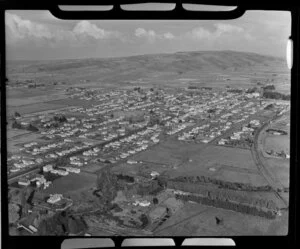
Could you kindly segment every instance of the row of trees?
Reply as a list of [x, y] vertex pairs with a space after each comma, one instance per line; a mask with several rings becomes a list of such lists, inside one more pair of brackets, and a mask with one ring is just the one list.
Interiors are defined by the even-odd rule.
[[271, 91], [275, 90], [275, 86], [273, 85], [268, 85], [263, 87], [261, 87], [265, 90], [271, 90]]
[[210, 183], [216, 185], [217, 185], [221, 188], [229, 189], [234, 190], [253, 191], [270, 191], [272, 190], [270, 186], [266, 185], [267, 186], [253, 186], [249, 184], [236, 182], [230, 182], [218, 179], [217, 179], [202, 175], [201, 176], [197, 175], [199, 176], [180, 176], [173, 179], [168, 180], [171, 181], [179, 182], [196, 183]]
[[271, 200], [261, 199], [250, 197], [247, 195], [238, 192], [218, 189], [212, 190], [208, 190], [202, 186], [198, 184], [179, 182], [170, 182], [172, 181], [168, 182], [168, 188], [176, 189], [188, 192], [195, 193], [207, 198], [214, 199], [212, 200], [228, 201], [240, 203], [247, 205], [258, 206], [256, 207], [274, 210], [277, 210], [277, 207], [275, 203]]
[[227, 92], [237, 93], [241, 93], [244, 91], [241, 89], [228, 89]]
[[286, 95], [278, 92], [272, 91], [264, 91], [263, 93], [263, 97], [265, 98], [274, 99], [289, 100], [290, 100], [290, 95]]
[[212, 87], [203, 87], [195, 85], [190, 85], [189, 84], [188, 89], [199, 89], [208, 90], [212, 90]]
[[270, 219], [274, 219], [276, 216], [276, 212], [271, 210], [264, 210], [260, 208], [255, 206], [250, 206], [245, 204], [230, 202], [232, 201], [225, 201], [217, 199], [211, 199], [210, 197], [206, 197], [191, 195], [182, 195], [176, 194], [176, 198], [185, 201], [192, 201], [206, 205], [215, 207], [220, 208], [231, 210], [238, 212], [252, 215], [259, 216]]

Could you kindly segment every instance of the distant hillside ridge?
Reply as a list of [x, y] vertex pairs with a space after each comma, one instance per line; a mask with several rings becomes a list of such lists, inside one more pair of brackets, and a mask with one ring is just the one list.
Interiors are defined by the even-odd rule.
[[26, 62], [26, 66], [25, 70], [43, 72], [52, 72], [71, 69], [84, 68], [95, 68], [120, 71], [141, 69], [156, 72], [167, 71], [179, 73], [189, 71], [226, 70], [230, 69], [234, 70], [260, 65], [276, 64], [280, 65], [286, 63], [283, 58], [276, 57], [247, 52], [242, 52], [226, 50], [227, 51], [204, 51], [178, 52], [170, 54], [148, 54], [125, 57], [111, 58], [100, 58], [78, 59], [57, 60]]

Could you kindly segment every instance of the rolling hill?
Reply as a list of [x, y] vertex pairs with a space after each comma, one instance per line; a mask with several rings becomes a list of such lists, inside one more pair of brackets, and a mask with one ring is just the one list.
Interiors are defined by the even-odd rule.
[[33, 61], [20, 62], [12, 61], [7, 63], [13, 65], [14, 65], [14, 71], [21, 67], [23, 71], [32, 72], [58, 72], [76, 69], [97, 69], [107, 71], [126, 71], [137, 70], [157, 72], [174, 72], [201, 71], [205, 71], [209, 70], [220, 71], [231, 69], [236, 70], [260, 65], [270, 67], [276, 66], [281, 66], [285, 63], [284, 59], [276, 57], [268, 56], [245, 52], [227, 51], [194, 51], [190, 52], [179, 52], [171, 54], [148, 54], [135, 56], [116, 58], [96, 58], [69, 60]]

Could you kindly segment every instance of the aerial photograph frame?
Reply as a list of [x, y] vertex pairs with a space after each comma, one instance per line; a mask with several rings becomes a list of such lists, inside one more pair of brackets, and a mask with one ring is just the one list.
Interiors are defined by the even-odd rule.
[[[282, 1], [271, 5], [267, 1], [238, 1], [238, 0], [221, 1], [221, 0], [207, 1], [206, 0], [162, 0], [162, 1], [150, 1], [151, 3], [175, 4], [175, 8], [171, 10], [158, 11], [158, 10], [145, 10], [126, 11], [121, 8], [121, 5], [141, 3], [141, 4], [148, 3], [149, 1], [142, 1], [143, 0], [131, 1], [132, 0], [114, 1], [99, 1], [86, 0], [86, 1], [51, 0], [51, 3], [43, 3], [41, 1], [0, 1], [0, 33], [1, 41], [0, 43], [0, 82], [1, 82], [1, 243], [3, 248], [40, 248], [42, 244], [49, 248], [60, 248], [64, 240], [74, 238], [87, 239], [92, 235], [88, 233], [82, 234], [83, 233], [69, 232], [69, 236], [49, 236], [44, 234], [39, 236], [27, 236], [26, 234], [21, 236], [14, 234], [11, 234], [8, 228], [10, 213], [8, 206], [9, 198], [12, 198], [8, 186], [9, 178], [8, 178], [8, 160], [14, 156], [9, 151], [8, 148], [10, 146], [8, 141], [10, 141], [7, 130], [14, 125], [26, 126], [26, 132], [29, 131], [34, 133], [37, 126], [29, 124], [28, 127], [25, 121], [23, 123], [17, 120], [19, 119], [18, 109], [20, 107], [20, 113], [26, 109], [27, 102], [25, 98], [21, 99], [24, 100], [24, 106], [21, 104], [12, 110], [14, 114], [13, 122], [10, 118], [11, 113], [9, 111], [10, 105], [8, 91], [9, 80], [7, 76], [9, 72], [8, 56], [10, 53], [7, 45], [7, 27], [6, 27], [6, 17], [9, 12], [25, 10], [32, 11], [33, 10], [49, 11], [56, 18], [68, 21], [74, 21], [75, 20], [104, 20], [104, 21], [113, 21], [114, 20], [127, 22], [140, 20], [141, 22], [152, 20], [154, 23], [156, 20], [167, 22], [168, 20], [180, 21], [188, 20], [191, 21], [201, 20], [233, 20], [241, 17], [247, 13], [247, 11], [281, 11], [290, 13], [291, 26], [289, 48], [293, 48], [286, 51], [287, 57], [290, 56], [292, 58], [291, 61], [283, 61], [283, 64], [289, 64], [290, 76], [288, 80], [290, 80], [290, 92], [289, 100], [290, 100], [290, 120], [286, 122], [290, 122], [289, 126], [289, 140], [286, 142], [289, 146], [290, 152], [289, 154], [283, 151], [277, 152], [272, 150], [276, 150], [271, 146], [263, 153], [267, 159], [267, 154], [273, 156], [289, 158], [289, 172], [288, 172], [289, 186], [285, 186], [281, 190], [286, 199], [282, 198], [284, 204], [288, 200], [288, 224], [286, 225], [286, 232], [281, 235], [265, 235], [259, 233], [251, 235], [199, 236], [196, 235], [187, 236], [187, 234], [181, 235], [177, 234], [175, 236], [169, 234], [160, 233], [150, 236], [145, 233], [139, 233], [136, 235], [125, 233], [107, 234], [92, 236], [92, 238], [99, 239], [99, 238], [110, 239], [119, 247], [126, 238], [136, 238], [136, 236], [140, 238], [172, 238], [174, 240], [176, 246], [181, 246], [184, 240], [188, 238], [211, 238], [211, 239], [231, 238], [237, 247], [259, 246], [259, 247], [271, 246], [274, 245], [283, 247], [292, 248], [296, 246], [297, 238], [296, 237], [297, 232], [300, 232], [297, 225], [299, 215], [296, 214], [297, 207], [299, 209], [299, 170], [297, 169], [299, 163], [299, 128], [300, 127], [299, 115], [297, 115], [299, 110], [300, 87], [298, 83], [300, 81], [299, 73], [300, 67], [299, 68], [300, 48], [300, 5], [288, 0]], [[111, 174], [104, 171], [103, 173], [99, 173], [96, 178], [93, 173], [95, 170], [92, 165], [84, 172], [84, 177], [78, 177], [76, 179], [77, 171], [75, 170], [76, 167], [70, 168], [77, 163], [77, 167], [80, 163], [78, 158], [71, 160], [71, 167], [65, 167], [64, 170], [57, 170], [57, 175], [53, 179], [64, 178], [62, 171], [69, 171], [70, 175], [75, 176], [70, 178], [69, 182], [63, 183], [63, 181], [60, 181], [61, 187], [65, 189], [72, 188], [72, 185], [76, 180], [79, 184], [87, 184], [90, 189], [93, 189], [93, 196], [103, 196], [103, 193], [97, 189], [88, 185], [91, 179], [96, 182], [98, 188], [104, 189], [109, 194], [115, 190], [112, 190], [105, 185], [106, 183], [117, 179], [128, 183], [125, 184], [127, 186], [131, 186], [132, 174], [138, 170], [135, 169], [140, 162], [143, 161], [147, 162], [148, 158], [155, 158], [157, 156], [156, 163], [149, 162], [149, 169], [145, 170], [149, 176], [141, 176], [142, 181], [145, 178], [156, 179], [160, 188], [162, 186], [167, 186], [172, 189], [173, 186], [181, 186], [179, 182], [188, 181], [194, 183], [196, 181], [204, 182], [205, 183], [209, 182], [211, 184], [218, 186], [217, 196], [226, 195], [227, 192], [222, 190], [224, 184], [232, 189], [247, 190], [247, 188], [251, 188], [246, 183], [238, 185], [237, 187], [223, 181], [203, 177], [193, 178], [193, 173], [192, 169], [188, 177], [180, 177], [180, 172], [182, 172], [186, 169], [184, 169], [173, 174], [172, 179], [177, 179], [164, 182], [165, 176], [163, 173], [157, 173], [160, 172], [160, 167], [165, 167], [170, 170], [169, 166], [164, 160], [164, 157], [160, 155], [159, 148], [145, 156], [146, 160], [142, 159], [138, 156], [134, 157], [134, 159], [126, 159], [128, 168], [125, 168], [125, 170], [118, 166], [116, 170], [117, 173]], [[177, 141], [179, 145], [181, 143], [184, 148], [182, 150], [185, 155], [182, 156], [189, 165], [195, 164], [194, 161], [201, 160], [205, 161], [206, 157], [192, 155], [193, 147], [189, 146], [189, 143], [185, 143], [183, 141], [191, 139], [196, 141], [195, 143], [202, 145], [201, 143], [204, 143], [203, 149], [205, 149], [206, 143], [213, 141], [214, 145], [224, 145], [224, 146], [215, 146], [219, 148], [226, 148], [227, 143], [225, 135], [221, 140], [212, 141], [215, 134], [211, 134], [211, 140], [206, 140], [208, 137], [196, 135], [197, 138], [192, 136], [194, 133], [180, 133], [182, 136], [176, 135], [180, 141]], [[89, 84], [89, 80], [84, 81], [84, 80], [78, 81], [76, 87], [72, 87], [66, 91], [70, 97], [69, 112], [80, 112], [80, 108], [72, 108], [72, 104], [75, 100], [71, 98], [77, 98], [84, 104], [90, 96], [91, 98], [99, 98], [88, 91], [84, 93], [88, 93], [84, 96], [80, 95], [82, 89], [80, 87], [87, 83]], [[216, 6], [238, 6], [232, 10], [229, 11], [189, 11], [184, 8], [184, 4], [200, 4], [205, 5], [215, 5]], [[248, 126], [238, 127], [246, 133], [253, 128], [264, 129], [266, 134], [285, 135], [279, 126], [275, 124], [269, 127], [267, 130], [265, 126], [259, 127], [260, 120], [250, 121]], [[48, 199], [47, 204], [51, 209], [54, 203], [56, 205], [56, 199], [59, 199], [59, 202], [63, 202], [63, 209], [67, 208], [73, 204], [73, 202], [69, 196], [55, 195], [56, 188], [50, 185], [48, 189], [51, 197]], [[110, 10], [101, 11], [78, 10], [78, 11], [66, 11], [58, 6], [67, 5], [74, 6], [74, 5], [88, 5], [88, 6], [114, 6]], [[153, 38], [150, 37], [156, 36], [156, 39], [172, 38], [173, 34], [168, 33], [156, 33], [153, 30], [137, 29], [135, 31], [135, 35], [139, 37], [146, 37], [146, 35], [149, 35], [150, 44]], [[211, 152], [207, 169], [213, 173], [214, 171], [219, 171], [219, 168], [223, 175], [223, 168], [230, 168], [230, 159], [224, 159], [224, 163], [210, 163], [213, 159], [216, 152]], [[80, 143], [76, 140], [79, 150], [87, 155], [99, 152], [97, 150], [97, 147], [87, 142], [86, 143]], [[194, 187], [190, 187], [188, 191], [186, 188], [182, 188], [176, 192], [173, 191], [172, 194], [181, 201], [189, 200], [191, 208], [197, 202], [196, 198], [193, 199], [187, 199], [186, 194], [180, 190], [191, 192], [190, 189]], [[176, 169], [182, 165], [178, 162], [175, 155], [170, 152], [170, 148], [176, 147], [172, 145], [171, 141], [160, 147], [166, 150], [166, 153], [170, 153], [170, 156], [172, 156], [172, 169]], [[145, 81], [144, 79], [134, 81], [130, 79], [124, 78], [125, 82], [127, 80], [132, 85], [132, 88], [135, 95], [135, 91], [137, 94], [144, 94], [150, 97], [141, 90], [141, 87], [136, 87], [137, 83], [146, 85], [147, 80]], [[252, 152], [248, 154], [251, 155], [253, 152], [249, 149], [251, 146], [255, 146], [252, 141], [245, 139], [245, 142], [235, 145], [241, 152], [242, 155], [246, 155], [246, 149]], [[52, 122], [63, 123], [73, 122], [72, 118], [68, 116], [68, 122], [66, 117], [58, 113], [53, 112]], [[115, 162], [115, 158], [113, 160], [111, 156], [109, 159], [97, 158], [94, 160], [95, 164], [108, 165]], [[114, 31], [103, 31], [103, 36], [107, 35], [108, 37], [118, 37], [119, 39], [128, 39], [128, 37], [123, 37], [117, 32], [114, 33]], [[125, 120], [134, 127], [132, 124], [137, 120], [141, 126], [143, 122], [145, 122], [144, 118], [142, 118], [141, 123], [139, 119], [140, 116], [131, 116]], [[163, 212], [163, 215], [160, 216], [170, 217], [165, 214], [169, 212], [170, 208], [156, 208], [151, 214], [154, 217], [156, 213]], [[114, 137], [109, 137], [108, 149], [110, 145], [114, 150], [119, 147], [118, 141], [114, 140]], [[139, 207], [151, 205], [148, 201], [142, 200], [140, 197], [133, 205]], [[49, 73], [52, 69], [54, 73], [57, 71], [55, 63], [48, 66], [44, 64], [37, 65], [39, 66], [39, 69], [43, 73], [43, 67], [44, 66], [49, 68]], [[192, 81], [187, 82], [187, 89], [198, 92], [198, 85]], [[150, 146], [159, 142], [161, 135], [153, 135]], [[107, 102], [111, 96], [114, 96], [114, 93], [106, 92], [101, 95]], [[224, 221], [223, 217], [215, 216], [215, 223], [222, 226]], [[28, 88], [32, 87], [34, 91], [39, 85], [25, 80]], [[58, 79], [55, 86], [62, 89], [65, 87], [62, 79]], [[123, 138], [127, 142], [125, 132], [121, 129], [121, 126], [117, 128], [121, 138]], [[269, 179], [270, 186], [274, 189], [278, 187], [277, 183], [275, 184], [277, 180]], [[230, 77], [224, 74], [219, 76], [222, 80], [234, 82], [235, 79], [225, 79]], [[129, 151], [118, 156], [124, 159], [128, 156], [127, 155], [134, 154], [133, 150]], [[52, 170], [52, 167], [45, 164], [43, 168], [44, 173]], [[150, 118], [148, 121], [153, 123], [153, 127], [157, 127], [154, 124], [159, 124], [159, 121]], [[185, 124], [184, 121], [180, 120], [178, 127], [179, 132]], [[16, 132], [16, 136], [21, 135], [25, 132], [25, 129], [18, 128], [19, 132]], [[21, 180], [19, 181], [19, 185], [24, 184], [25, 187], [29, 179], [22, 178], [22, 183], [20, 184]], [[230, 50], [224, 50], [224, 58], [229, 58]], [[155, 52], [152, 53], [154, 55], [144, 60], [157, 60]], [[150, 190], [145, 187], [138, 190], [138, 196], [140, 192], [147, 192]], [[63, 99], [53, 99], [53, 102], [57, 101], [58, 104], [61, 100], [61, 107], [64, 107]], [[231, 138], [234, 140], [241, 135], [233, 132]], [[228, 87], [227, 91], [235, 95], [236, 90]], [[22, 144], [26, 148], [35, 147], [35, 144]], [[164, 97], [167, 95], [158, 87], [158, 97], [160, 93]], [[117, 196], [113, 198], [119, 199], [126, 198], [126, 197], [118, 193]], [[169, 133], [166, 134], [174, 134], [178, 131], [174, 128], [173, 130], [168, 130]], [[246, 92], [250, 96], [256, 98], [255, 94], [252, 91]], [[268, 189], [258, 189], [265, 186], [263, 184], [257, 188], [259, 191], [269, 191]], [[245, 174], [248, 169], [241, 169], [239, 175]], [[29, 213], [27, 209], [30, 209], [30, 206], [23, 209], [23, 206], [21, 212]], [[265, 214], [260, 215], [273, 216], [269, 211], [263, 211]], [[209, 84], [203, 86], [201, 89], [210, 90]], [[142, 132], [144, 130], [138, 126], [135, 127], [137, 132]], [[119, 62], [113, 62], [112, 65], [121, 68]], [[42, 77], [42, 76], [36, 76], [40, 72], [33, 71], [33, 77]], [[171, 202], [175, 198], [170, 198], [170, 207], [177, 206]], [[211, 112], [212, 117], [217, 110], [209, 109], [209, 112]], [[272, 202], [265, 204], [269, 209], [274, 203]], [[210, 191], [206, 192], [203, 190], [204, 195], [208, 195], [211, 198]], [[35, 233], [35, 227], [29, 229], [30, 233]], [[33, 192], [24, 194], [27, 195], [27, 198], [33, 198], [28, 196], [33, 195]], [[91, 146], [94, 150], [89, 150], [86, 152], [86, 147]], [[15, 72], [16, 75], [23, 70], [21, 65], [18, 69], [21, 71]], [[70, 139], [63, 139], [68, 143], [74, 142]], [[117, 210], [121, 208], [116, 204], [113, 209]], [[200, 35], [208, 35], [204, 29]], [[191, 61], [191, 67], [199, 66]], [[207, 95], [206, 99], [208, 101], [209, 97], [215, 96], [213, 94]], [[153, 198], [154, 207], [156, 205], [157, 198]], [[128, 191], [129, 195], [135, 195], [137, 193]], [[77, 30], [80, 34], [83, 23], [81, 27], [79, 26]], [[40, 119], [47, 119], [47, 116], [39, 116]], [[51, 137], [52, 134], [44, 134], [44, 137]], [[220, 149], [218, 153], [223, 156], [224, 152]], [[214, 56], [212, 51], [212, 55], [200, 55], [208, 58], [209, 56]], [[77, 66], [75, 58], [75, 62], [72, 62], [75, 69]], [[184, 69], [180, 69], [177, 73], [180, 75]], [[280, 98], [284, 100], [286, 95], [282, 94]], [[141, 142], [140, 147], [148, 148]], [[15, 204], [9, 208], [13, 207], [20, 211]], [[270, 87], [271, 84], [263, 85], [264, 87]], [[185, 56], [185, 54], [178, 52], [180, 56]], [[56, 210], [60, 210], [61, 207], [57, 205]], [[245, 207], [247, 211], [242, 211], [250, 213], [251, 211]], [[43, 109], [43, 106], [37, 107], [36, 109]], [[43, 179], [43, 184], [47, 183], [47, 180]], [[169, 229], [169, 226], [167, 224], [164, 229]], [[164, 70], [160, 71], [162, 76], [164, 74]], [[89, 127], [88, 121], [84, 127]], [[124, 173], [126, 170], [131, 171], [127, 174]], [[269, 104], [268, 108], [275, 108]], [[151, 109], [150, 111], [155, 113], [155, 109]], [[284, 193], [286, 187], [288, 189], [287, 193]], [[220, 30], [225, 29], [224, 27], [220, 26]], [[180, 96], [183, 96], [185, 92], [180, 93]], [[223, 198], [228, 199], [232, 198], [229, 196]], [[72, 222], [81, 222], [74, 219]], [[90, 27], [97, 29], [96, 25]], [[90, 62], [87, 63], [94, 63], [92, 58]], [[223, 204], [218, 204], [221, 209]], [[100, 244], [98, 248], [104, 248]], [[130, 110], [131, 105], [128, 106], [128, 110]], [[284, 108], [278, 110], [283, 112]], [[197, 128], [201, 130], [204, 126]], [[111, 118], [115, 119], [114, 115], [111, 116]], [[268, 126], [273, 122], [269, 121]], [[215, 60], [211, 59], [212, 62], [215, 63]], [[147, 102], [151, 106], [150, 100]], [[201, 199], [201, 203], [204, 203], [203, 199]], [[276, 140], [269, 139], [271, 142]], [[18, 82], [18, 79], [16, 78], [15, 82]], [[180, 80], [178, 85], [182, 84]], [[119, 94], [125, 93], [125, 90]], [[259, 136], [259, 132], [256, 133], [257, 136]], [[52, 181], [52, 175], [49, 178]], [[251, 179], [247, 176], [245, 179]], [[235, 207], [232, 207], [231, 210], [234, 210]], [[153, 91], [152, 87], [149, 92]], [[155, 65], [151, 65], [154, 69]], [[249, 172], [254, 173], [250, 169]], [[94, 178], [90, 178], [92, 174]], [[45, 31], [38, 29], [41, 32]], [[125, 65], [128, 62], [125, 60]], [[133, 136], [133, 141], [136, 138]], [[257, 137], [257, 140], [262, 137]], [[246, 160], [249, 157], [245, 156]], [[260, 160], [259, 155], [257, 160]], [[85, 201], [90, 201], [88, 198]], [[141, 224], [144, 221], [141, 219]], [[168, 60], [167, 57], [163, 59]], [[178, 153], [180, 155], [180, 151], [175, 153]], [[115, 55], [115, 58], [119, 58]], [[103, 62], [99, 62], [99, 65]], [[273, 89], [270, 89], [272, 93]], [[141, 110], [144, 106], [141, 106]], [[199, 130], [195, 129], [195, 132]], [[38, 155], [39, 151], [36, 151]], [[207, 51], [211, 52], [209, 49]], [[172, 93], [172, 88], [170, 91]], [[268, 181], [268, 176], [266, 179]]]

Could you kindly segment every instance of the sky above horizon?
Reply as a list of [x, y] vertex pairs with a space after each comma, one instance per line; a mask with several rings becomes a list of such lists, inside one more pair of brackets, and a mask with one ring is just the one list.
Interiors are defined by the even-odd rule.
[[286, 53], [286, 45], [291, 29], [291, 17], [289, 12], [269, 11], [247, 11], [242, 17], [232, 20], [156, 20], [152, 21], [132, 20], [61, 20], [54, 17], [50, 12], [41, 10], [27, 11], [16, 10], [14, 11], [6, 11], [6, 59], [11, 60], [32, 60], [65, 59], [100, 57], [117, 57], [158, 53], [172, 53], [180, 51], [227, 50], [242, 51], [284, 57]]

